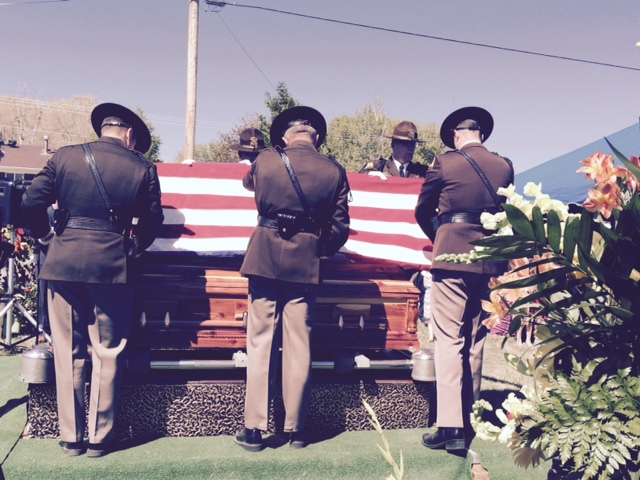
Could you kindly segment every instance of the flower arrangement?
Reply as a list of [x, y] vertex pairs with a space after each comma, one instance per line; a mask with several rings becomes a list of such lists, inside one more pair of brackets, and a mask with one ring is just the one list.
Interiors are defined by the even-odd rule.
[[[15, 243], [11, 243], [11, 237], [5, 228], [0, 233], [3, 246], [13, 245], [12, 255], [14, 260], [13, 283], [13, 293], [17, 300], [30, 312], [35, 312], [37, 308], [37, 281], [35, 264], [37, 260], [34, 253], [32, 239], [24, 237], [20, 229], [15, 238]], [[18, 308], [15, 312], [15, 317], [12, 328], [12, 333], [32, 334], [35, 328]], [[0, 269], [0, 293], [7, 294], [9, 287], [8, 269], [6, 263], [7, 259], [4, 259]]]
[[472, 420], [480, 438], [504, 441], [514, 452], [515, 462], [522, 467], [534, 466], [544, 459], [553, 459], [556, 465], [584, 479], [637, 478], [640, 452], [640, 255], [640, 199], [638, 192], [640, 160], [636, 157], [627, 158], [610, 145], [623, 166], [615, 165], [613, 156], [599, 152], [584, 160], [580, 169], [594, 185], [578, 214], [542, 192], [541, 185], [527, 184], [523, 192], [531, 201], [516, 193], [513, 186], [498, 192], [509, 200], [497, 215], [482, 214], [483, 227], [497, 232], [474, 243], [475, 249], [469, 254], [440, 258], [456, 262], [473, 262], [483, 260], [506, 260], [511, 263], [509, 271], [492, 282], [491, 300], [482, 306], [490, 314], [485, 325], [492, 327], [510, 317], [509, 334], [528, 331], [535, 337], [532, 357], [506, 357], [520, 372], [533, 376], [535, 389], [523, 391], [524, 399], [511, 394], [497, 414], [503, 425], [499, 427], [481, 422], [482, 411], [493, 408], [485, 402], [476, 404]]

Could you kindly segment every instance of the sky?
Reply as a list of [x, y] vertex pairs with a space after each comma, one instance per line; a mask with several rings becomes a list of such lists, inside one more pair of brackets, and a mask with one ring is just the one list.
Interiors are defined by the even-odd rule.
[[[199, 0], [196, 143], [206, 143], [231, 130], [251, 113], [268, 114], [264, 99], [282, 81], [295, 99], [322, 112], [328, 122], [337, 117], [351, 115], [376, 100], [382, 101], [383, 112], [394, 119], [438, 124], [456, 108], [473, 105], [488, 109], [494, 117], [495, 127], [485, 146], [513, 160], [516, 174], [639, 122], [640, 106], [640, 2], [636, 0], [534, 0], [457, 0], [453, 3], [433, 0], [243, 0], [217, 8]], [[162, 140], [160, 159], [171, 163], [184, 147], [187, 88], [187, 48], [190, 0], [0, 0], [0, 95], [18, 95], [45, 102], [81, 94], [143, 110]], [[364, 27], [303, 17], [298, 15], [313, 16], [377, 28]], [[524, 54], [513, 50], [533, 52], [543, 55]], [[299, 14], [291, 15], [264, 8]]]

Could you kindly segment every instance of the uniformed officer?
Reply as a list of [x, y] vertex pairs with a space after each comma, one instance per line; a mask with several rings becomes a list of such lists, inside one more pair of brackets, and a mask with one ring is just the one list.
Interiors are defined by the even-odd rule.
[[240, 272], [249, 278], [249, 310], [247, 330], [247, 377], [245, 407], [245, 426], [235, 437], [235, 442], [248, 451], [259, 451], [262, 447], [262, 431], [267, 431], [271, 398], [270, 386], [278, 369], [280, 344], [282, 348], [282, 386], [285, 411], [284, 432], [290, 434], [290, 447], [301, 448], [307, 444], [304, 429], [311, 391], [311, 364], [310, 337], [320, 276], [320, 257], [335, 254], [347, 240], [349, 233], [348, 197], [350, 192], [345, 169], [334, 160], [316, 152], [326, 136], [325, 118], [314, 108], [299, 106], [285, 110], [274, 119], [270, 132], [271, 144], [279, 149], [268, 148], [260, 154], [243, 180], [244, 187], [254, 192], [259, 221], [250, 239]]
[[239, 136], [239, 143], [230, 145], [230, 148], [238, 152], [239, 163], [249, 165], [253, 163], [260, 152], [266, 148], [264, 140], [264, 134], [258, 129], [250, 128], [242, 130]]
[[386, 176], [390, 176], [410, 178], [423, 178], [429, 166], [413, 161], [414, 154], [417, 144], [424, 142], [418, 138], [418, 131], [416, 125], [409, 121], [402, 121], [395, 127], [392, 135], [384, 137], [392, 139], [391, 145], [392, 155], [388, 160], [382, 157], [377, 160], [366, 163], [360, 171], [360, 173], [381, 172]]
[[[497, 212], [505, 198], [497, 196], [496, 190], [514, 183], [514, 170], [510, 161], [486, 149], [483, 144], [493, 131], [493, 118], [487, 110], [476, 107], [466, 107], [451, 113], [443, 122], [439, 135], [445, 145], [454, 150], [437, 156], [431, 169], [427, 173], [415, 208], [415, 218], [422, 229], [434, 244], [432, 258], [431, 316], [434, 324], [435, 344], [435, 363], [437, 379], [437, 432], [422, 436], [422, 442], [427, 448], [464, 449], [472, 435], [469, 423], [472, 404], [479, 398], [483, 350], [487, 328], [480, 323], [484, 315], [480, 302], [489, 296], [488, 284], [491, 277], [503, 273], [505, 265], [499, 262], [459, 263], [448, 263], [436, 260], [440, 254], [468, 253], [473, 249], [472, 242], [486, 236], [479, 219], [482, 212]], [[439, 226], [436, 232], [431, 220], [437, 215]]]
[[[139, 241], [139, 251], [146, 249], [154, 240], [163, 220], [159, 183], [155, 166], [139, 153], [148, 151], [152, 142], [149, 129], [138, 115], [119, 104], [105, 103], [95, 107], [91, 115], [91, 123], [100, 140], [88, 144], [63, 147], [55, 153], [24, 194], [22, 203], [31, 235], [49, 247], [39, 278], [47, 282], [49, 318], [52, 334], [60, 431], [60, 447], [65, 455], [76, 456], [86, 451], [88, 457], [101, 457], [113, 449], [113, 429], [122, 373], [125, 366], [124, 352], [132, 322], [132, 291], [128, 282], [129, 260], [127, 256], [129, 233], [136, 217], [137, 223], [133, 229]], [[90, 364], [91, 370], [88, 425], [89, 443], [85, 446], [85, 374]], [[92, 156], [112, 211], [108, 207], [89, 163]], [[58, 207], [55, 224], [55, 232], [51, 231], [47, 209], [56, 202]]]

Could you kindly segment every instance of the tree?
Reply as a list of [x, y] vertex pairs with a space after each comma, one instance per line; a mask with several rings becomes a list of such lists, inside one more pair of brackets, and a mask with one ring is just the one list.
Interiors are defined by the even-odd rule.
[[[86, 143], [98, 139], [89, 120], [91, 112], [98, 102], [94, 97], [86, 96], [75, 96], [69, 99], [59, 99], [43, 102], [19, 96], [1, 96], [0, 101], [2, 108], [0, 112], [0, 123], [3, 127], [2, 137], [7, 141], [14, 138], [20, 145], [35, 145], [40, 144], [44, 136], [48, 137], [49, 148], [54, 151], [66, 145]], [[146, 120], [143, 111], [138, 107], [137, 113], [147, 125], [151, 133], [152, 144], [150, 149], [145, 156], [153, 162], [159, 162], [159, 149], [161, 142], [160, 137], [154, 134], [154, 126]]]
[[[270, 117], [260, 114], [252, 113], [244, 117], [240, 124], [236, 125], [231, 132], [220, 134], [218, 140], [214, 140], [205, 145], [201, 144], [196, 145], [194, 155], [194, 160], [201, 162], [237, 162], [237, 156], [235, 151], [231, 150], [230, 145], [238, 142], [240, 132], [246, 128], [256, 128], [262, 131], [265, 136], [265, 144], [270, 145], [269, 131], [273, 120], [279, 113], [288, 108], [299, 105], [299, 104], [288, 91], [285, 83], [281, 82], [276, 85], [276, 94], [272, 96], [269, 92], [265, 92], [265, 104], [269, 111]], [[185, 158], [182, 151], [176, 157], [176, 162], [180, 162]]]
[[265, 92], [266, 99], [265, 103], [270, 113], [270, 119], [260, 114], [258, 118], [260, 122], [258, 127], [265, 135], [265, 143], [270, 146], [270, 139], [269, 134], [272, 122], [281, 112], [289, 108], [299, 105], [299, 102], [293, 98], [284, 82], [279, 82], [276, 86], [276, 95], [272, 96], [269, 92]]
[[[241, 131], [247, 128], [259, 128], [260, 122], [258, 114], [253, 113], [246, 116], [229, 132], [220, 134], [217, 140], [213, 140], [207, 144], [196, 144], [194, 152], [194, 160], [198, 162], [223, 163], [232, 163], [238, 161], [237, 153], [229, 147], [238, 142], [239, 136]], [[185, 158], [182, 150], [177, 155], [175, 161], [179, 163]]]
[[[390, 139], [385, 137], [392, 135], [393, 129], [401, 120], [393, 119], [383, 113], [381, 99], [375, 99], [372, 103], [366, 105], [352, 116], [344, 116], [336, 118], [328, 125], [327, 139], [320, 149], [321, 153], [332, 156], [350, 172], [358, 172], [366, 162], [384, 156], [391, 156]], [[270, 145], [269, 133], [273, 119], [283, 111], [299, 104], [289, 92], [285, 82], [279, 82], [276, 87], [275, 95], [265, 92], [265, 104], [269, 112], [268, 116], [260, 114], [249, 114], [232, 131], [219, 135], [219, 138], [205, 145], [196, 145], [194, 156], [197, 162], [237, 162], [237, 157], [234, 151], [230, 149], [230, 144], [237, 143], [240, 131], [246, 128], [259, 128], [265, 135], [265, 144]], [[446, 150], [439, 137], [439, 130], [435, 124], [417, 125], [419, 132], [419, 138], [426, 142], [417, 146], [414, 159], [430, 166], [435, 156]], [[176, 158], [177, 163], [182, 161], [184, 153], [180, 152]]]
[[[366, 105], [352, 116], [344, 116], [335, 118], [329, 125], [326, 143], [321, 150], [325, 154], [335, 157], [349, 172], [358, 172], [368, 161], [383, 157], [389, 157], [391, 153], [391, 140], [387, 137], [391, 135], [394, 128], [401, 120], [392, 119], [383, 113], [381, 99], [376, 99], [371, 103]], [[430, 165], [437, 154], [444, 152], [445, 147], [439, 137], [439, 132], [435, 124], [421, 125], [416, 123], [419, 133], [419, 138], [426, 143], [418, 144], [413, 160]]]
[[160, 163], [159, 153], [160, 147], [162, 142], [160, 137], [155, 134], [155, 129], [151, 123], [147, 120], [141, 108], [137, 108], [136, 112], [140, 118], [144, 121], [148, 128], [150, 132], [151, 136], [151, 145], [149, 149], [144, 156], [150, 161], [154, 163]]
[[3, 135], [6, 140], [15, 139], [19, 145], [36, 145], [41, 143], [44, 136], [48, 137], [49, 147], [54, 150], [66, 145], [90, 141], [96, 138], [90, 123], [87, 119], [91, 111], [97, 102], [93, 97], [81, 96], [76, 96], [69, 99], [60, 99], [43, 102], [19, 96], [1, 96], [0, 101], [2, 108], [0, 112], [0, 123], [3, 127]]

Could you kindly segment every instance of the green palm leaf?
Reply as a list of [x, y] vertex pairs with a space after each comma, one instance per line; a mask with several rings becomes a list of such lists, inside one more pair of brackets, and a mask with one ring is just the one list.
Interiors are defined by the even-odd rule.
[[543, 245], [547, 245], [546, 236], [545, 225], [543, 216], [541, 210], [538, 206], [534, 206], [532, 210], [532, 219], [533, 229], [537, 240], [539, 244]]
[[605, 136], [605, 140], [615, 155], [636, 178], [636, 179], [640, 180], [640, 169], [628, 160], [626, 156], [625, 156], [611, 144]]
[[560, 244], [562, 235], [560, 218], [555, 210], [550, 210], [547, 215], [547, 232], [549, 244], [554, 252], [558, 254], [560, 253]]
[[515, 232], [530, 240], [536, 240], [536, 236], [534, 229], [526, 215], [521, 210], [514, 206], [509, 204], [505, 204], [504, 207], [508, 219]]
[[565, 222], [564, 242], [563, 247], [563, 254], [569, 261], [573, 261], [575, 253], [578, 236], [579, 232], [580, 220], [575, 218]]

